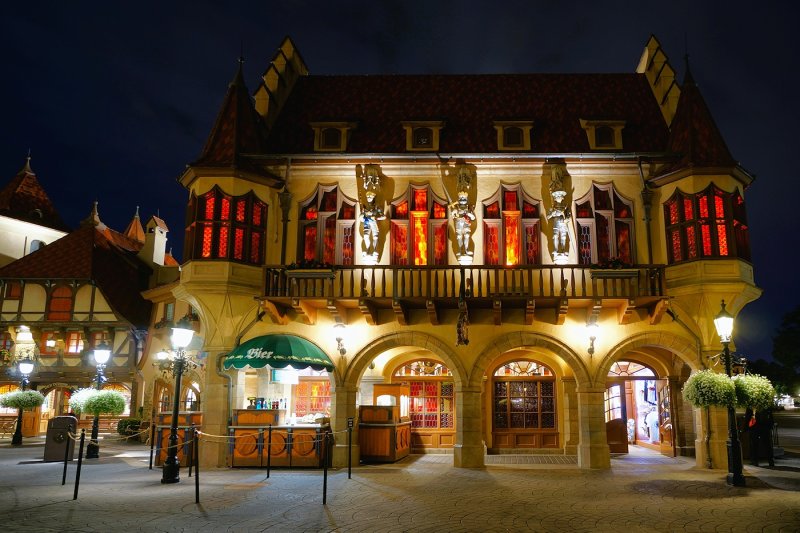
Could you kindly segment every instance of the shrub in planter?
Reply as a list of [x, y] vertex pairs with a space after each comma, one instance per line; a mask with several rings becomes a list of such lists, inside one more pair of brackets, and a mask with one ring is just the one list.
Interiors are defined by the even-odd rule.
[[686, 382], [683, 389], [683, 398], [695, 407], [700, 407], [717, 406], [726, 407], [735, 405], [736, 401], [736, 393], [733, 381], [727, 375], [715, 372], [711, 369], [692, 373]]
[[125, 399], [119, 392], [110, 390], [80, 389], [71, 396], [69, 404], [71, 409], [77, 414], [86, 413], [96, 416], [101, 414], [120, 415], [125, 409]]
[[28, 409], [32, 409], [43, 404], [45, 397], [37, 391], [27, 390], [25, 391], [16, 391], [0, 396], [0, 406], [7, 408], [13, 408], [25, 410]]
[[733, 378], [736, 394], [737, 404], [744, 407], [750, 407], [757, 411], [771, 409], [774, 405], [775, 390], [769, 379], [759, 375], [753, 374], [743, 374]]
[[121, 435], [132, 435], [138, 433], [141, 420], [137, 418], [128, 417], [119, 420], [117, 427], [117, 432]]

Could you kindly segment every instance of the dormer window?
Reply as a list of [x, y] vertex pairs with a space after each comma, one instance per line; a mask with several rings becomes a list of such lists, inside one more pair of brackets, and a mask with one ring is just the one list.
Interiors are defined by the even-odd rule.
[[590, 149], [593, 150], [620, 150], [623, 148], [622, 139], [622, 131], [625, 126], [625, 121], [599, 120], [590, 120], [580, 119], [581, 126], [586, 132]]
[[356, 128], [356, 123], [344, 122], [315, 122], [310, 124], [314, 132], [314, 150], [320, 152], [343, 152], [347, 150], [347, 142], [349, 138], [350, 131]]
[[531, 146], [530, 139], [530, 132], [533, 126], [533, 121], [494, 121], [494, 127], [497, 132], [497, 143], [499, 151], [525, 151], [530, 150]]
[[439, 151], [440, 130], [444, 127], [444, 121], [416, 121], [414, 122], [406, 122], [402, 123], [406, 133], [406, 151], [429, 151], [434, 152]]

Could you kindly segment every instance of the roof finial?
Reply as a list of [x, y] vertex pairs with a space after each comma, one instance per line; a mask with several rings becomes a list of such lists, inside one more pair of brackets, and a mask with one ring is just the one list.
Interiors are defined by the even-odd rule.
[[20, 173], [26, 173], [33, 174], [30, 163], [31, 159], [31, 152], [30, 147], [27, 152], [26, 161], [23, 167], [20, 171]]
[[687, 52], [684, 57], [685, 63], [685, 68], [684, 85], [690, 84], [693, 85], [695, 84], [690, 68], [689, 58], [689, 54]]
[[140, 218], [139, 213], [139, 207], [137, 204], [134, 217], [136, 218]]
[[96, 199], [93, 203], [92, 209], [90, 214], [87, 218], [82, 221], [81, 225], [91, 225], [96, 227], [101, 225], [102, 223], [99, 217], [98, 206], [98, 202]]

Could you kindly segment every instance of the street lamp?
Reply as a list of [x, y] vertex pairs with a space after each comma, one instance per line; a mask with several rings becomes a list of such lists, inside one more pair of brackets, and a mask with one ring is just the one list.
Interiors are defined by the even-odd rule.
[[[745, 479], [742, 472], [742, 459], [741, 446], [738, 437], [734, 405], [728, 405], [728, 439], [727, 443], [728, 467], [727, 484], [737, 486], [745, 486]], [[734, 317], [726, 311], [724, 299], [722, 301], [720, 311], [714, 320], [714, 325], [722, 343], [726, 374], [730, 378], [732, 374], [731, 354], [729, 348], [729, 344], [731, 340], [734, 322]]]
[[173, 407], [166, 459], [163, 466], [161, 483], [165, 484], [176, 483], [180, 481], [179, 476], [180, 464], [177, 457], [178, 441], [177, 431], [179, 411], [181, 379], [182, 375], [187, 368], [196, 364], [187, 357], [186, 350], [192, 339], [194, 332], [188, 320], [185, 316], [172, 329], [171, 341], [176, 353], [172, 361], [171, 370], [175, 377], [175, 387], [173, 393]]
[[[22, 377], [21, 382], [21, 388], [24, 392], [29, 381], [28, 377], [34, 369], [34, 361], [27, 355], [26, 358], [19, 361], [18, 364], [18, 371]], [[11, 444], [17, 446], [22, 445], [22, 434], [23, 412], [22, 408], [18, 408], [18, 417], [14, 435], [13, 435]]]
[[[110, 347], [103, 341], [94, 348], [93, 353], [97, 369], [95, 380], [96, 380], [96, 389], [100, 390], [105, 380], [103, 371], [110, 357], [111, 353]], [[99, 458], [99, 453], [98, 433], [99, 429], [99, 414], [95, 414], [93, 419], [91, 437], [86, 452], [86, 458]]]

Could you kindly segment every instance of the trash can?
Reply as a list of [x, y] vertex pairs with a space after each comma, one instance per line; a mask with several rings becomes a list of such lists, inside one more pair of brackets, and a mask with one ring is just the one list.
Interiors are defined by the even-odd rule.
[[67, 460], [73, 460], [75, 451], [74, 440], [70, 438], [69, 433], [75, 433], [77, 428], [77, 419], [73, 416], [58, 416], [51, 419], [48, 423], [44, 453], [44, 462], [63, 461], [68, 452]]

